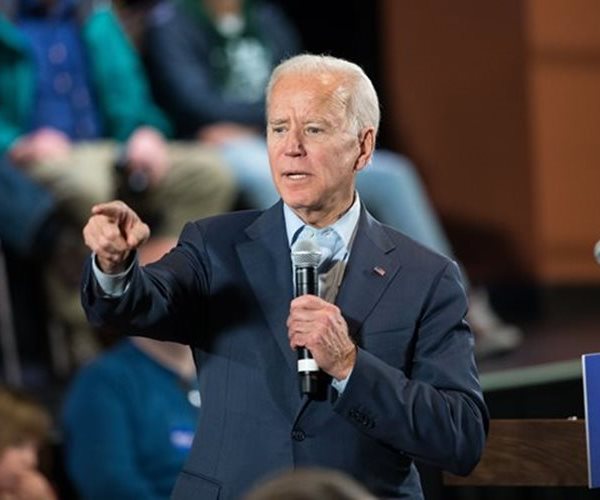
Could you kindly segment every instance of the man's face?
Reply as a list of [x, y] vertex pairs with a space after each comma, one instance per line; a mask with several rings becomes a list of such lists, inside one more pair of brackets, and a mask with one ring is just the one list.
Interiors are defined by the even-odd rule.
[[272, 90], [268, 112], [267, 139], [269, 158], [273, 180], [282, 199], [306, 222], [318, 227], [329, 225], [348, 209], [353, 199], [355, 174], [367, 164], [372, 152], [373, 129], [354, 132], [348, 122], [345, 104], [340, 94], [341, 78], [337, 75], [290, 75], [280, 77]]

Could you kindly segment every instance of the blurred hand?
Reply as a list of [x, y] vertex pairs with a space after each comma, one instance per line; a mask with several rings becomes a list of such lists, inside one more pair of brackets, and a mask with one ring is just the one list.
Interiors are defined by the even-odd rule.
[[127, 143], [126, 150], [126, 156], [128, 167], [134, 171], [142, 171], [149, 179], [150, 185], [154, 186], [158, 185], [167, 173], [170, 167], [168, 156], [167, 142], [161, 133], [156, 129], [149, 127], [140, 127], [132, 134]]
[[41, 128], [36, 131], [21, 137], [9, 151], [9, 157], [15, 164], [23, 167], [43, 161], [49, 161], [60, 160], [68, 157], [71, 151], [71, 141], [63, 132], [50, 128]]
[[113, 201], [92, 207], [92, 215], [83, 230], [84, 240], [87, 246], [96, 253], [97, 263], [102, 271], [111, 274], [125, 271], [127, 260], [132, 251], [136, 249], [148, 239], [150, 234], [150, 229], [131, 208], [121, 201]]
[[290, 306], [290, 313], [287, 320], [288, 334], [292, 349], [299, 347], [305, 347], [309, 349], [319, 368], [338, 380], [342, 380], [346, 378], [354, 366], [356, 359], [356, 347], [349, 336], [347, 324], [338, 307], [314, 295], [304, 295], [294, 299]]
[[210, 145], [216, 146], [220, 146], [232, 140], [250, 136], [254, 136], [258, 134], [257, 130], [255, 128], [231, 122], [221, 122], [213, 125], [205, 126], [198, 130], [197, 135], [197, 139]]

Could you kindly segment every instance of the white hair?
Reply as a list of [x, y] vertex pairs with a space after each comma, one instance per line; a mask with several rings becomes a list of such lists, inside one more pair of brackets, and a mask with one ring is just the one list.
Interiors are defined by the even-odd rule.
[[380, 117], [380, 110], [377, 94], [371, 81], [362, 69], [358, 65], [343, 59], [325, 55], [304, 54], [295, 56], [283, 61], [273, 70], [266, 89], [267, 112], [269, 107], [272, 90], [279, 79], [285, 75], [294, 74], [306, 75], [321, 74], [328, 74], [339, 75], [343, 77], [343, 82], [339, 89], [340, 94], [346, 105], [347, 114], [351, 125], [357, 133], [367, 127], [374, 127], [376, 136], [379, 127]]

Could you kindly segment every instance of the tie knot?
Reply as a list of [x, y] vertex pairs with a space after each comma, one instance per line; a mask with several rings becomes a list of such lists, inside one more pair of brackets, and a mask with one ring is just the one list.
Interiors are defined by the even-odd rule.
[[345, 251], [345, 247], [342, 239], [339, 235], [336, 230], [330, 227], [319, 229], [308, 226], [304, 226], [298, 236], [298, 239], [311, 239], [315, 241], [320, 248], [322, 253], [320, 263], [318, 269], [320, 273], [326, 273], [335, 262], [344, 258]]

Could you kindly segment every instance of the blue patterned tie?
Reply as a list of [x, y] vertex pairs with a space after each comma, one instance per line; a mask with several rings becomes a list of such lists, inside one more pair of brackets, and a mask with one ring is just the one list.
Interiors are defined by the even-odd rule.
[[328, 272], [336, 261], [344, 260], [345, 248], [343, 241], [337, 232], [331, 227], [320, 229], [313, 228], [309, 226], [304, 226], [300, 232], [297, 239], [315, 239], [322, 252], [321, 261], [318, 268], [319, 274], [324, 274]]

